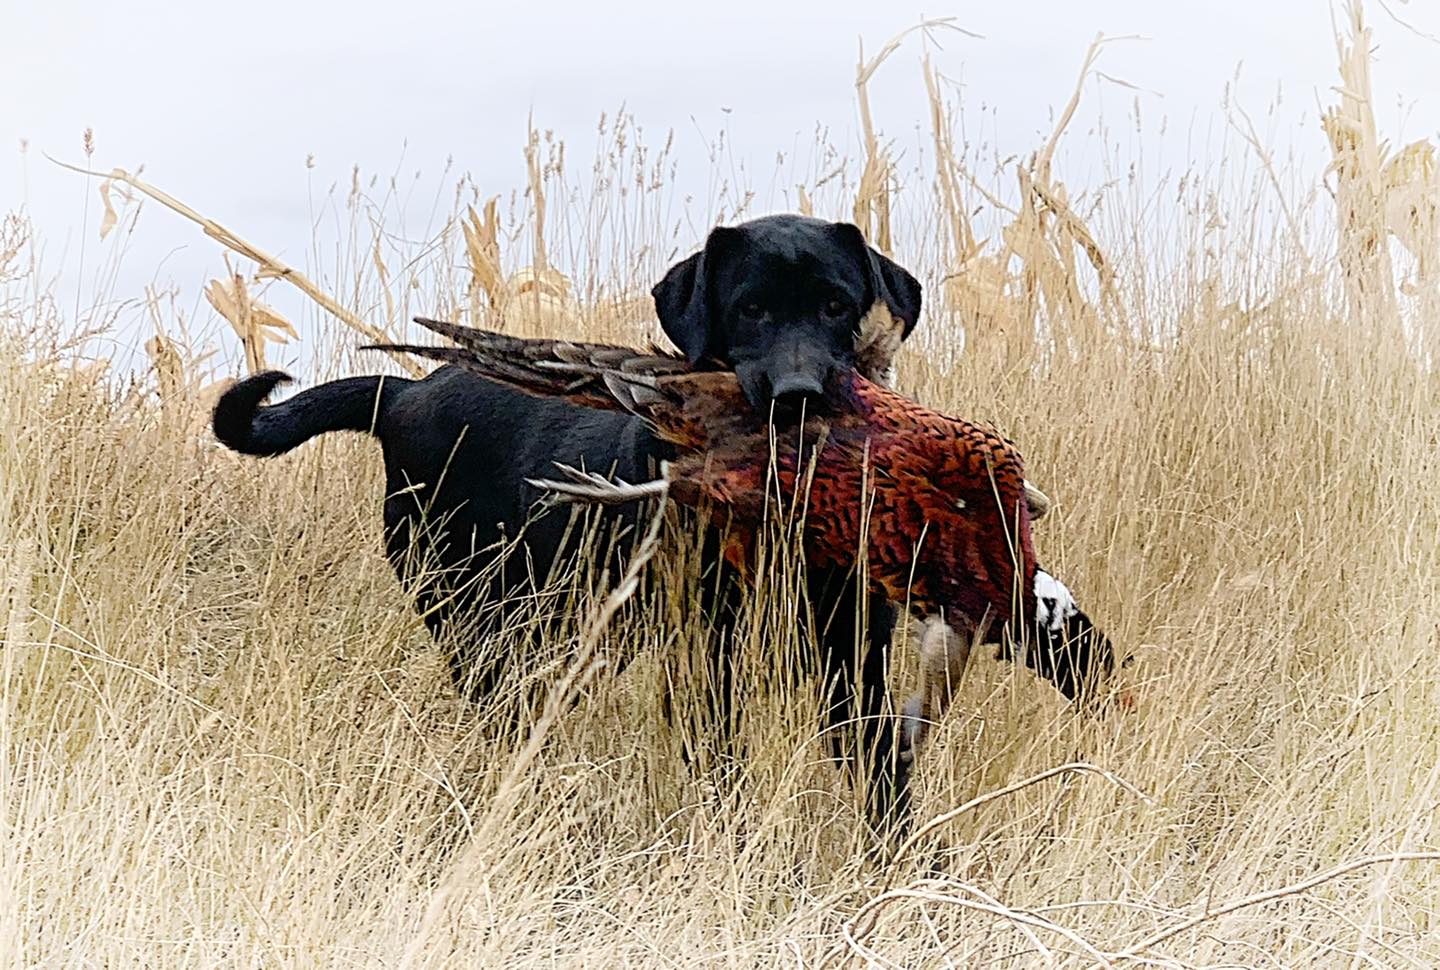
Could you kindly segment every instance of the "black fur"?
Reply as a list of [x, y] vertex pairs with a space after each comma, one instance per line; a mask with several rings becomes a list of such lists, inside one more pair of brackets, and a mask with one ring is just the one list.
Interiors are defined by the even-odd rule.
[[855, 226], [787, 215], [763, 218], [735, 227], [718, 227], [711, 232], [703, 250], [675, 265], [652, 290], [659, 320], [667, 335], [692, 362], [708, 357], [735, 367], [747, 396], [754, 405], [817, 397], [828, 379], [855, 368], [854, 340], [861, 317], [879, 300], [903, 323], [906, 337], [916, 324], [921, 306], [921, 285], [908, 272], [872, 249]]
[[[648, 480], [667, 451], [637, 418], [534, 398], [447, 365], [422, 380], [362, 377], [326, 383], [270, 407], [260, 403], [286, 377], [275, 372], [256, 375], [227, 390], [214, 411], [215, 435], [228, 446], [249, 455], [277, 455], [327, 430], [370, 431], [382, 444], [387, 478], [384, 512], [389, 557], [402, 579], [416, 588], [417, 604], [433, 634], [451, 647], [452, 671], [472, 694], [483, 697], [493, 686], [497, 671], [475, 669], [474, 648], [487, 631], [472, 626], [475, 603], [493, 603], [564, 561], [569, 513], [557, 509], [530, 522], [523, 535], [527, 554], [498, 563], [494, 551], [531, 519], [538, 496], [524, 479], [553, 476], [555, 462], [612, 472], [630, 482]], [[676, 264], [652, 292], [664, 332], [692, 359], [708, 358], [736, 367], [748, 397], [759, 406], [813, 405], [826, 380], [855, 366], [855, 341], [860, 319], [879, 300], [911, 331], [920, 313], [921, 286], [908, 272], [868, 247], [856, 227], [787, 214], [714, 230], [702, 251]], [[827, 698], [826, 727], [838, 753], [869, 764], [869, 802], [877, 820], [900, 818], [908, 805], [906, 770], [896, 755], [896, 726], [886, 706], [886, 658], [894, 616], [890, 606], [877, 597], [868, 604], [869, 629], [857, 629], [860, 608], [853, 578], [822, 573], [809, 579]], [[613, 509], [606, 513], [622, 523], [637, 513]]]
[[269, 371], [254, 376], [231, 387], [217, 403], [211, 424], [218, 439], [232, 449], [243, 453], [268, 457], [286, 452], [317, 434], [334, 430], [369, 431], [386, 404], [382, 377], [358, 377], [328, 383], [324, 395], [300, 394], [283, 409], [261, 408], [262, 401], [277, 387], [292, 380], [279, 371]]

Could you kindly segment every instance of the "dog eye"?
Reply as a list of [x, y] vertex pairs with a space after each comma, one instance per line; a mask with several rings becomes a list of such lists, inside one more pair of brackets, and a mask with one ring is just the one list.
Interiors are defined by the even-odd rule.
[[749, 303], [740, 307], [739, 314], [742, 319], [749, 321], [758, 321], [764, 316], [764, 310], [758, 303]]
[[848, 315], [848, 307], [843, 303], [837, 300], [832, 300], [827, 303], [823, 309], [824, 314], [829, 318], [834, 319], [839, 319]]

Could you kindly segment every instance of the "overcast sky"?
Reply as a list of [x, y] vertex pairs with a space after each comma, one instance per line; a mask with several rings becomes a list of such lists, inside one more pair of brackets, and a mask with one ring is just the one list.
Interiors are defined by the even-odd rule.
[[[966, 105], [993, 109], [990, 135], [1004, 151], [1031, 152], [1069, 94], [1086, 46], [1097, 31], [1147, 38], [1107, 49], [1101, 68], [1150, 92], [1139, 96], [1147, 116], [1190, 128], [1215, 124], [1226, 83], [1240, 70], [1237, 98], [1260, 115], [1281, 91], [1285, 106], [1266, 134], [1323, 168], [1325, 151], [1315, 105], [1332, 101], [1336, 59], [1328, 0], [1105, 0], [987, 3], [776, 2], [772, 0], [511, 3], [355, 2], [328, 4], [255, 0], [246, 4], [0, 0], [0, 211], [26, 206], [38, 225], [51, 271], [74, 273], [82, 206], [89, 198], [91, 227], [96, 219], [94, 185], [45, 161], [40, 152], [82, 163], [81, 131], [95, 129], [97, 167], [139, 167], [164, 189], [302, 265], [309, 242], [308, 192], [348, 178], [350, 170], [440, 173], [449, 157], [490, 193], [505, 193], [524, 181], [521, 153], [528, 117], [570, 141], [572, 163], [594, 144], [595, 119], [623, 103], [651, 135], [674, 129], [683, 177], [708, 178], [707, 143], [723, 128], [736, 154], [764, 172], [778, 150], [809, 142], [818, 122], [842, 145], [856, 146], [858, 126], [853, 87], [858, 37], [871, 49], [923, 17], [951, 16], [984, 39], [950, 36], [934, 58], [945, 73], [962, 82]], [[1440, 46], [1400, 26], [1373, 0], [1367, 10], [1378, 43], [1375, 84], [1382, 131], [1398, 142], [1440, 131]], [[151, 208], [132, 243], [119, 293], [133, 296], [152, 278], [177, 284], [192, 298], [220, 266], [220, 248], [181, 220]], [[927, 119], [918, 45], [904, 48], [877, 77], [872, 95], [877, 123], [890, 135], [909, 137]], [[1135, 93], [1099, 83], [1087, 91], [1086, 111], [1105, 110], [1112, 124], [1123, 122]], [[1440, 4], [1390, 1], [1391, 9], [1423, 32], [1440, 35]], [[1086, 173], [1069, 171], [1071, 184], [1086, 185]]]

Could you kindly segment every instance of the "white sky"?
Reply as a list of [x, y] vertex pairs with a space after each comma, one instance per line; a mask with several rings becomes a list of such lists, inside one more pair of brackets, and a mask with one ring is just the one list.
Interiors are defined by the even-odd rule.
[[[1265, 125], [1267, 136], [1322, 168], [1326, 151], [1315, 108], [1338, 80], [1329, 0], [1055, 0], [1003, 3], [762, 2], [751, 0], [449, 4], [432, 0], [218, 4], [208, 2], [0, 0], [0, 212], [25, 205], [36, 221], [51, 272], [75, 273], [83, 205], [90, 203], [86, 247], [97, 246], [95, 184], [49, 164], [41, 151], [82, 164], [81, 131], [95, 129], [98, 168], [144, 166], [149, 180], [302, 267], [310, 242], [308, 195], [349, 179], [350, 169], [440, 175], [449, 156], [490, 195], [523, 184], [522, 149], [528, 116], [570, 142], [572, 166], [591, 149], [597, 117], [624, 104], [656, 142], [673, 128], [683, 177], [708, 178], [707, 143], [720, 129], [756, 172], [769, 172], [776, 150], [809, 144], [818, 122], [842, 145], [857, 146], [858, 122], [852, 85], [859, 37], [870, 51], [924, 16], [950, 16], [985, 39], [950, 35], [934, 58], [945, 74], [963, 81], [967, 107], [993, 109], [987, 134], [1004, 151], [1031, 152], [1071, 91], [1084, 50], [1096, 32], [1148, 38], [1107, 48], [1100, 68], [1140, 87], [1143, 112], [1176, 128], [1215, 129], [1225, 84], [1241, 69], [1237, 98], [1260, 119], [1280, 91], [1284, 109]], [[1440, 46], [1401, 27], [1373, 0], [1367, 10], [1377, 41], [1375, 84], [1382, 133], [1398, 143], [1440, 131]], [[220, 267], [220, 248], [179, 218], [150, 207], [129, 247], [117, 295], [137, 297], [146, 281], [175, 282], [191, 301]], [[882, 69], [871, 92], [878, 126], [902, 140], [927, 122], [919, 46], [907, 46]], [[1086, 90], [1086, 112], [1103, 110], [1112, 126], [1124, 123], [1135, 93], [1099, 83]], [[1390, 0], [1390, 7], [1422, 31], [1440, 35], [1440, 3]], [[1062, 178], [1085, 187], [1084, 154], [1072, 148]]]

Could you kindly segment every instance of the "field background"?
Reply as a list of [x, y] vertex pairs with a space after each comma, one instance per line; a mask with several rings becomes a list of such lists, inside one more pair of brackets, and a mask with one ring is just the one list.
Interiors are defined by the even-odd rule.
[[[1081, 718], [1026, 672], [981, 658], [918, 769], [917, 836], [896, 859], [881, 860], [850, 785], [824, 755], [813, 685], [797, 675], [791, 573], [779, 567], [757, 596], [743, 653], [738, 756], [724, 757], [704, 716], [679, 529], [639, 594], [597, 635], [596, 603], [572, 585], [536, 602], [574, 620], [540, 655], [518, 653], [512, 687], [548, 690], [552, 702], [531, 718], [462, 704], [381, 553], [379, 448], [361, 436], [332, 436], [263, 463], [220, 450], [205, 428], [220, 376], [173, 299], [152, 293], [148, 370], [111, 370], [95, 359], [113, 318], [59, 304], [25, 214], [6, 215], [0, 233], [0, 963], [6, 966], [1265, 966], [1440, 966], [1440, 536], [1437, 250], [1440, 172], [1430, 144], [1388, 145], [1369, 108], [1368, 35], [1354, 5], [1342, 11], [1336, 93], [1322, 121], [1335, 158], [1328, 171], [1301, 171], [1270, 152], [1245, 112], [1193, 171], [1148, 174], [1102, 131], [1067, 131], [1066, 92], [1057, 92], [1057, 129], [1026, 158], [996, 158], [963, 136], [953, 91], [932, 75], [926, 149], [901, 159], [875, 134], [856, 158], [820, 142], [794, 193], [799, 208], [855, 222], [927, 282], [927, 314], [901, 360], [900, 386], [928, 404], [998, 424], [1022, 446], [1030, 475], [1059, 505], [1036, 533], [1041, 554], [1137, 664], [1123, 673], [1135, 710]], [[396, 366], [353, 351], [360, 325], [400, 337], [420, 311], [523, 332], [638, 341], [654, 333], [644, 289], [701, 238], [665, 205], [664, 180], [682, 161], [623, 117], [604, 120], [593, 166], [538, 133], [524, 149], [530, 191], [493, 205], [462, 179], [423, 240], [395, 229], [395, 190], [361, 175], [334, 199], [349, 240], [289, 277], [329, 309], [305, 381]], [[264, 290], [286, 271], [236, 227], [215, 225], [130, 172], [92, 183], [103, 262], [120, 260], [134, 219], [192, 218], [216, 238], [217, 278], [206, 293], [256, 368], [290, 324], [265, 306]], [[716, 156], [713, 222], [759, 214], [753, 192]], [[1058, 140], [1094, 142], [1094, 182], [1069, 185], [1053, 154]], [[859, 71], [857, 98], [887, 57], [920, 57], [914, 33]], [[898, 649], [895, 693], [904, 694], [912, 660]], [[667, 683], [682, 717], [661, 717]]]

